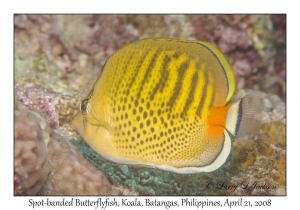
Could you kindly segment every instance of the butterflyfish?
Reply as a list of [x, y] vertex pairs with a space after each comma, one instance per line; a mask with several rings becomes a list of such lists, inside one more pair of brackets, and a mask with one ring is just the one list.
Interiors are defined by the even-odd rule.
[[236, 139], [247, 137], [256, 132], [259, 126], [259, 120], [257, 116], [259, 104], [257, 94], [249, 94], [235, 103], [230, 103], [235, 89], [235, 81], [234, 74], [226, 58], [213, 44], [202, 41], [192, 41], [167, 38], [148, 38], [124, 46], [107, 60], [100, 75], [86, 98], [80, 103], [80, 111], [71, 124], [91, 147], [95, 151], [108, 160], [122, 164], [143, 165], [183, 174], [214, 171], [225, 163], [231, 151], [231, 140]]

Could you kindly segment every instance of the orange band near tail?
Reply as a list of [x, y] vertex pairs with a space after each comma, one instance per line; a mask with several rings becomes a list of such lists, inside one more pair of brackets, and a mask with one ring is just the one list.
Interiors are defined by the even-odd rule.
[[230, 106], [225, 106], [227, 107], [213, 108], [212, 108], [211, 112], [210, 110], [210, 114], [207, 119], [207, 123], [209, 127], [212, 126], [221, 126], [225, 128], [226, 121], [226, 117], [228, 110]]

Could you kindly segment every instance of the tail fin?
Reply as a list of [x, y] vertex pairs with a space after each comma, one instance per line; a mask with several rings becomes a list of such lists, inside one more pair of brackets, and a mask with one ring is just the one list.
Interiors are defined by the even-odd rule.
[[247, 95], [240, 100], [230, 106], [227, 113], [226, 120], [226, 128], [231, 134], [235, 136], [238, 141], [243, 141], [244, 139], [248, 139], [252, 138], [256, 134], [257, 134], [261, 125], [261, 112], [262, 108], [261, 97], [258, 92], [254, 92]]

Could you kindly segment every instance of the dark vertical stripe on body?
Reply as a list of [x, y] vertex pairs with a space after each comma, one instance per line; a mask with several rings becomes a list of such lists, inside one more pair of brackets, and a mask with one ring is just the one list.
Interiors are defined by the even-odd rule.
[[[131, 53], [129, 58], [127, 59], [126, 63], [123, 67], [123, 70], [118, 82], [116, 85], [116, 90], [118, 90], [119, 86], [124, 79], [124, 75], [126, 74], [126, 70], [127, 70], [130, 63], [132, 59], [135, 54], [136, 53]], [[115, 73], [118, 74], [118, 72]]]
[[207, 92], [207, 88], [209, 81], [208, 73], [207, 70], [203, 70], [205, 71], [204, 74], [205, 80], [203, 81], [206, 81], [203, 88], [202, 95], [199, 106], [198, 105], [196, 113], [201, 119], [201, 114], [200, 116], [203, 107]]
[[194, 98], [195, 91], [198, 83], [198, 79], [199, 75], [198, 76], [198, 71], [197, 68], [194, 74], [193, 73], [190, 89], [189, 94], [185, 104], [184, 108], [182, 112], [182, 114], [186, 114], [186, 113], [192, 102]]
[[167, 57], [167, 62], [165, 68], [165, 70], [163, 70], [163, 74], [162, 76], [161, 83], [159, 85], [159, 90], [162, 94], [164, 87], [165, 87], [168, 80], [170, 74], [168, 69], [167, 71], [167, 65], [170, 61], [171, 59]]
[[161, 51], [160, 49], [159, 49], [154, 52], [156, 53], [154, 53], [150, 63], [145, 73], [141, 83], [140, 86], [139, 91], [137, 95], [140, 96], [143, 89], [143, 86], [148, 78], [149, 78], [149, 76], [154, 67], [158, 57]]
[[182, 63], [178, 70], [178, 77], [173, 90], [173, 94], [170, 99], [168, 103], [168, 104], [170, 107], [172, 109], [178, 96], [179, 96], [180, 91], [182, 87], [182, 83], [184, 74], [187, 69], [189, 65], [189, 61], [186, 61]]
[[128, 69], [128, 67], [131, 61], [135, 54], [133, 51], [130, 55], [130, 57], [128, 58], [126, 63], [123, 67], [123, 69], [122, 76], [126, 74], [126, 72]]
[[147, 51], [145, 55], [143, 57], [142, 55], [134, 71], [134, 75], [133, 75], [127, 90], [130, 91], [127, 93], [130, 93], [131, 88], [133, 85], [134, 81], [135, 81], [137, 76], [139, 72], [139, 70], [144, 62], [145, 58], [147, 57], [150, 52], [150, 51], [151, 50]]
[[228, 96], [229, 92], [229, 80], [226, 69], [223, 65], [223, 64], [217, 54], [208, 46], [203, 43], [197, 42], [197, 44], [198, 44], [205, 47], [206, 48], [216, 57], [223, 70], [223, 74], [224, 73], [227, 86], [227, 92], [226, 97]]
[[[208, 106], [209, 110], [212, 106], [214, 102], [215, 98], [215, 93], [216, 89], [215, 85], [215, 81], [213, 78], [213, 81], [210, 81], [208, 78], [209, 83], [212, 84], [213, 88], [212, 87], [212, 91], [211, 95], [212, 94], [210, 103], [209, 104], [209, 108]], [[211, 74], [213, 73], [209, 72], [207, 72]], [[213, 77], [213, 75], [210, 76]]]
[[153, 100], [155, 95], [159, 89], [160, 91], [161, 89], [161, 93], [163, 88], [164, 88], [169, 75], [169, 73], [167, 69], [167, 67], [170, 61], [170, 58], [167, 56], [165, 56], [164, 59], [162, 66], [163, 67], [159, 70], [160, 74], [160, 77], [157, 83], [153, 89], [149, 97], [150, 97], [150, 100]]

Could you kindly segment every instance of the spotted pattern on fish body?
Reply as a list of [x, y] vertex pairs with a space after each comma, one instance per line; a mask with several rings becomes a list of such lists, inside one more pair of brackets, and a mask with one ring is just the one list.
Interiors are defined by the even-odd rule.
[[[84, 101], [84, 107], [72, 122], [73, 126], [95, 151], [111, 161], [128, 164], [135, 164], [151, 166], [178, 173], [188, 173], [207, 172], [215, 170], [225, 163], [231, 149], [231, 135], [242, 135], [248, 123], [252, 123], [257, 110], [255, 95], [251, 95], [232, 105], [227, 104], [233, 95], [235, 84], [234, 75], [227, 61], [220, 51], [210, 43], [199, 41], [191, 41], [161, 38], [148, 38], [125, 46], [108, 59], [102, 72], [95, 83], [92, 90]], [[242, 129], [237, 132], [240, 122], [244, 124]], [[246, 109], [246, 114], [241, 113]]]

